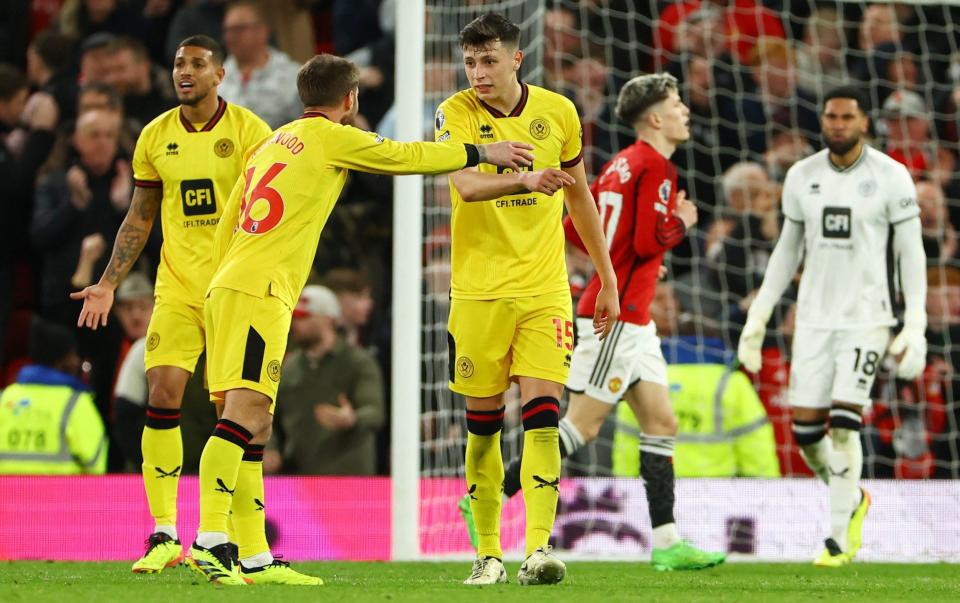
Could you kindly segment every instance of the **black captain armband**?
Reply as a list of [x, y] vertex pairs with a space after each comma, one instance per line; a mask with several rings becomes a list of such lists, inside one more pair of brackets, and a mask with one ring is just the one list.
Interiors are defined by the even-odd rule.
[[480, 162], [480, 151], [477, 146], [473, 144], [465, 143], [464, 145], [467, 156], [467, 160], [464, 167], [467, 168], [477, 166]]

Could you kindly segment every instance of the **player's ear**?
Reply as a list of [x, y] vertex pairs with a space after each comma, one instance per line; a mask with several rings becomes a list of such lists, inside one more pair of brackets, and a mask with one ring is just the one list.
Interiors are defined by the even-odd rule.
[[518, 48], [514, 54], [514, 71], [518, 71], [522, 63], [524, 55], [523, 51]]
[[225, 76], [225, 70], [222, 64], [216, 69], [216, 74], [217, 80], [216, 85], [219, 85], [223, 80]]

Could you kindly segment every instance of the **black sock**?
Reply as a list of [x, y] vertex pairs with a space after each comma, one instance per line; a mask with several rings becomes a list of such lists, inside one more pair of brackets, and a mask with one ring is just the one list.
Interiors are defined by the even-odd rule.
[[675, 502], [674, 481], [674, 470], [671, 457], [659, 451], [655, 452], [644, 450], [652, 443], [648, 440], [654, 440], [654, 446], [666, 448], [656, 440], [669, 440], [669, 446], [672, 450], [673, 438], [660, 438], [645, 436], [640, 450], [641, 476], [644, 481], [652, 527], [656, 527], [675, 522], [673, 511]]

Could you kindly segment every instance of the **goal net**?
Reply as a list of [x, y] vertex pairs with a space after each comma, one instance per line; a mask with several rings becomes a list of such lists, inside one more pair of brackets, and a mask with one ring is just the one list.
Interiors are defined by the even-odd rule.
[[[752, 481], [715, 482], [715, 487], [680, 481], [678, 517], [696, 519], [714, 504], [735, 507], [741, 498], [759, 498], [774, 522], [777, 507], [802, 498], [814, 508], [825, 503], [825, 491], [812, 479], [791, 438], [787, 394], [795, 290], [789, 292], [770, 323], [761, 373], [742, 377], [734, 362], [737, 337], [778, 235], [780, 187], [789, 165], [821, 148], [818, 120], [820, 100], [829, 88], [850, 82], [870, 97], [871, 143], [907, 165], [917, 181], [928, 261], [929, 367], [915, 384], [892, 379], [889, 360], [873, 359], [878, 377], [863, 433], [865, 478], [894, 478], [883, 489], [925, 478], [960, 478], [955, 336], [960, 335], [960, 254], [954, 225], [960, 224], [960, 183], [957, 172], [960, 53], [955, 35], [960, 9], [939, 3], [864, 4], [852, 2], [799, 0], [718, 2], [637, 0], [456, 2], [426, 1], [425, 101], [433, 109], [450, 94], [467, 86], [456, 41], [459, 29], [482, 12], [500, 12], [522, 27], [523, 80], [561, 92], [575, 102], [582, 119], [587, 173], [592, 177], [615, 152], [634, 142], [633, 132], [612, 115], [618, 89], [633, 75], [667, 70], [679, 79], [681, 95], [691, 111], [691, 138], [671, 157], [680, 170], [680, 186], [699, 206], [700, 223], [666, 259], [670, 274], [656, 301], [655, 315], [669, 363], [721, 366], [713, 397], [678, 407], [677, 472], [683, 476], [805, 478], [787, 487]], [[420, 550], [425, 555], [469, 554], [470, 546], [456, 508], [462, 494], [466, 430], [463, 399], [448, 391], [447, 319], [449, 306], [450, 205], [447, 178], [424, 178], [420, 490]], [[647, 546], [648, 526], [640, 480], [600, 478], [637, 477], [636, 426], [628, 411], [612, 413], [598, 440], [567, 461], [555, 544], [597, 554], [633, 554]], [[704, 538], [722, 548], [752, 552], [760, 515], [727, 514], [715, 521]], [[523, 512], [519, 495], [504, 505], [503, 542], [508, 554], [522, 554]], [[517, 457], [522, 438], [516, 390], [509, 391], [502, 450], [506, 461]], [[589, 262], [568, 257], [574, 294], [589, 279]], [[793, 536], [786, 527], [763, 544], [781, 552]], [[891, 264], [891, 293], [898, 302], [897, 275]], [[938, 555], [917, 535], [921, 554]], [[618, 520], [635, 501], [638, 511]], [[733, 388], [743, 378], [751, 387]]]

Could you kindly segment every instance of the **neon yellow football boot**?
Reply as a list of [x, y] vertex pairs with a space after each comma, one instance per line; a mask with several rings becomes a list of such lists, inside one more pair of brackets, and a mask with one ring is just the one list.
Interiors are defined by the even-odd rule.
[[864, 489], [860, 487], [861, 495], [861, 500], [852, 515], [849, 523], [847, 536], [848, 540], [848, 549], [847, 554], [851, 563], [854, 558], [861, 547], [862, 543], [862, 532], [863, 524], [871, 504], [871, 498], [868, 492]]
[[323, 586], [323, 580], [318, 577], [310, 576], [296, 571], [289, 567], [290, 563], [275, 558], [272, 563], [262, 567], [247, 569], [241, 563], [239, 574], [246, 582], [254, 585], [265, 584], [276, 584], [310, 586]]
[[145, 542], [146, 548], [145, 554], [132, 565], [132, 573], [160, 573], [166, 568], [178, 566], [184, 559], [181, 542], [162, 532], [157, 532], [150, 535]]
[[842, 551], [836, 541], [832, 538], [825, 539], [825, 547], [821, 554], [812, 562], [816, 567], [832, 568], [842, 567], [849, 564], [851, 560], [848, 554]]
[[190, 555], [186, 560], [190, 568], [201, 575], [211, 583], [229, 586], [244, 586], [248, 583], [235, 571], [231, 556], [230, 543], [225, 543], [206, 549], [194, 543], [190, 549]]

